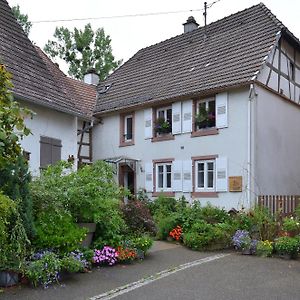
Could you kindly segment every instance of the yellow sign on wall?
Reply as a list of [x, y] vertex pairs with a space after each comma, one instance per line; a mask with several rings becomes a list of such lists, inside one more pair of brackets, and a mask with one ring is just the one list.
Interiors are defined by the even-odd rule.
[[229, 191], [232, 192], [242, 192], [242, 176], [233, 176], [229, 177]]

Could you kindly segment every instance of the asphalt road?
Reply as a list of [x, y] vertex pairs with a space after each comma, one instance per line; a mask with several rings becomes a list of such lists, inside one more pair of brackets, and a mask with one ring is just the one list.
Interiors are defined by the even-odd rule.
[[[45, 290], [21, 286], [9, 289], [0, 294], [0, 299], [36, 300], [51, 299], [81, 300], [85, 299], [102, 300], [114, 299], [119, 300], [144, 300], [170, 299], [174, 300], [211, 299], [245, 299], [300, 300], [300, 261], [290, 261], [273, 258], [262, 258], [251, 256], [243, 256], [239, 254], [227, 252], [218, 256], [215, 252], [207, 253], [195, 252], [179, 246], [159, 242], [143, 263], [135, 263], [131, 265], [119, 265], [111, 268], [107, 267], [96, 270], [91, 273], [75, 275], [68, 279], [61, 286], [57, 285]], [[130, 287], [123, 287], [134, 282]], [[115, 289], [123, 286], [122, 290]], [[197, 263], [186, 264], [195, 261]]]

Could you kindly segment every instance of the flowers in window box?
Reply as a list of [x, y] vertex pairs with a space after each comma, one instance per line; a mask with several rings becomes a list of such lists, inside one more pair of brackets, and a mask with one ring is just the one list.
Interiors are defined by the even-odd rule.
[[157, 118], [156, 122], [155, 123], [155, 130], [156, 132], [161, 134], [162, 133], [169, 133], [173, 130], [172, 129], [170, 122], [169, 122], [163, 118]]
[[182, 230], [181, 225], [180, 227], [179, 225], [175, 227], [169, 234], [174, 240], [179, 241], [182, 235]]
[[199, 107], [199, 112], [195, 117], [195, 124], [200, 128], [212, 127], [215, 126], [215, 114], [211, 113], [213, 112], [208, 112], [205, 107]]

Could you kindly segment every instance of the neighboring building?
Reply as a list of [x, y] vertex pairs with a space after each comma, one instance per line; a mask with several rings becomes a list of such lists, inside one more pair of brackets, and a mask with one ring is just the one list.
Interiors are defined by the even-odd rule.
[[102, 121], [93, 131], [93, 158], [106, 160], [116, 164], [120, 183], [135, 193], [141, 188], [145, 188], [150, 197], [155, 197], [162, 193], [168, 196], [184, 196], [188, 199], [199, 199], [201, 203], [208, 202], [229, 209], [233, 207], [249, 207], [258, 194], [299, 194], [300, 158], [298, 151], [300, 147], [300, 43], [262, 3], [201, 28], [191, 17], [185, 24], [185, 33], [141, 50], [97, 87], [98, 94], [94, 115]]
[[[80, 124], [84, 122], [88, 124], [92, 119], [92, 108], [95, 102], [95, 86], [93, 86], [76, 81], [65, 76], [47, 57], [38, 47], [33, 46], [14, 17], [9, 6], [5, 0], [0, 0], [0, 9], [1, 13], [0, 24], [0, 60], [14, 76], [12, 80], [14, 85], [13, 92], [15, 98], [22, 105], [27, 107], [32, 110], [35, 114], [32, 119], [26, 119], [26, 123], [33, 133], [24, 139], [21, 144], [29, 161], [30, 168], [34, 174], [38, 174], [40, 169], [61, 159], [65, 160], [69, 159], [77, 161], [78, 152], [77, 139], [78, 121]], [[85, 142], [86, 146], [90, 142]]]

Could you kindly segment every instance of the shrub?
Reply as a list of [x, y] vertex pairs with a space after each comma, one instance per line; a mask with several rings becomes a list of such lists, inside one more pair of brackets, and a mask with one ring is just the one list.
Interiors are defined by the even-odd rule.
[[162, 216], [166, 216], [174, 212], [176, 212], [176, 203], [177, 203], [175, 198], [167, 197], [160, 195], [156, 200], [155, 198], [152, 208], [152, 213], [154, 216], [154, 218], [159, 218]]
[[273, 243], [268, 240], [264, 241], [260, 241], [257, 243], [256, 254], [260, 256], [266, 257], [270, 257], [272, 255], [273, 251]]
[[4, 195], [0, 192], [0, 270], [13, 270], [17, 271], [21, 268], [27, 253], [30, 243], [28, 239], [21, 219], [19, 213], [17, 209], [17, 203], [8, 197]]
[[280, 254], [291, 254], [289, 255], [297, 254], [299, 251], [300, 243], [299, 238], [293, 237], [281, 237], [275, 240], [274, 249]]
[[283, 230], [291, 232], [295, 232], [295, 233], [299, 232], [300, 226], [299, 220], [293, 217], [287, 217], [283, 219], [283, 223], [282, 226]]
[[131, 245], [136, 249], [143, 251], [144, 254], [152, 247], [153, 243], [153, 239], [148, 236], [139, 236], [141, 237], [136, 237], [131, 239]]
[[210, 241], [210, 237], [207, 236], [194, 231], [190, 231], [192, 232], [188, 232], [183, 235], [183, 243], [188, 247], [194, 250], [201, 250], [205, 248], [209, 243]]
[[67, 253], [76, 249], [87, 233], [87, 229], [78, 227], [69, 213], [62, 211], [45, 211], [40, 213], [37, 217], [36, 224], [36, 236], [33, 243], [37, 249], [45, 249], [50, 248], [58, 251], [62, 253]]
[[210, 224], [221, 223], [227, 222], [230, 220], [230, 216], [228, 214], [225, 210], [211, 205], [212, 204], [207, 204], [207, 205], [201, 208], [199, 218]]
[[121, 209], [123, 213], [124, 219], [128, 227], [130, 232], [136, 234], [149, 233], [155, 235], [157, 231], [153, 218], [151, 215], [150, 211], [144, 202], [143, 202], [139, 200], [129, 200], [127, 204], [123, 204], [121, 205]]
[[122, 262], [126, 262], [133, 261], [137, 256], [136, 250], [129, 248], [125, 248], [121, 246], [120, 245], [117, 249], [117, 253], [118, 261]]
[[179, 219], [179, 215], [176, 213], [174, 213], [167, 216], [163, 217], [162, 217], [158, 220], [158, 224], [157, 225], [158, 229], [157, 234], [157, 238], [163, 240], [167, 239], [171, 230], [177, 226]]
[[56, 254], [52, 252], [47, 251], [45, 252], [40, 252], [33, 256], [34, 260], [27, 263], [25, 270], [25, 274], [30, 281], [31, 281], [34, 286], [38, 286], [40, 283], [45, 289], [51, 284], [59, 281], [59, 273], [61, 269], [61, 262], [59, 258]]
[[64, 256], [61, 260], [61, 270], [72, 273], [80, 272], [89, 267], [88, 263], [85, 259], [82, 252], [78, 251], [74, 251]]

